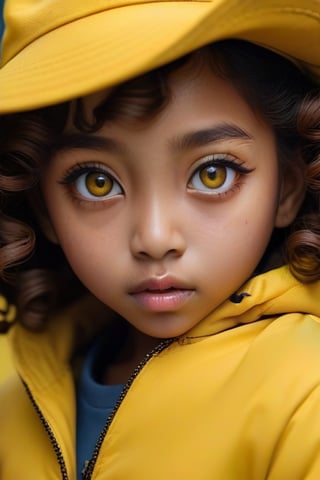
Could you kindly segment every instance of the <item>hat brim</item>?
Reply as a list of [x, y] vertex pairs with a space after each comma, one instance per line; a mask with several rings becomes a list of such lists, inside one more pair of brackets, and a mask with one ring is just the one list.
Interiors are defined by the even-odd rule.
[[59, 27], [38, 38], [18, 53], [1, 68], [0, 81], [0, 113], [33, 109], [72, 99], [115, 85], [180, 57], [208, 43], [227, 38], [244, 39], [272, 49], [296, 61], [316, 78], [320, 78], [320, 12], [312, 10], [313, 0], [306, 1], [301, 9], [301, 1], [272, 1], [258, 2], [254, 0], [232, 1], [217, 0], [190, 2], [156, 2], [123, 6], [91, 15]]

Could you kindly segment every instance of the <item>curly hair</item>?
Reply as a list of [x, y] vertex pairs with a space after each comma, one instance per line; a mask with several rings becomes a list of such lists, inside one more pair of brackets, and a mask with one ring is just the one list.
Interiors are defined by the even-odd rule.
[[116, 119], [139, 122], [157, 115], [170, 102], [170, 91], [168, 79], [171, 73], [189, 62], [200, 68], [204, 61], [209, 63], [214, 73], [230, 81], [251, 107], [274, 131], [280, 167], [286, 169], [298, 151], [306, 166], [305, 178], [306, 190], [305, 200], [295, 222], [285, 234], [286, 259], [294, 275], [302, 282], [310, 282], [320, 279], [320, 216], [319, 212], [320, 186], [320, 94], [312, 82], [291, 61], [261, 47], [240, 40], [227, 40], [210, 45], [176, 61], [111, 89], [106, 96], [94, 110], [94, 118], [89, 120], [85, 116], [82, 99], [37, 110], [7, 115], [0, 118], [0, 275], [11, 298], [17, 306], [19, 320], [29, 328], [38, 329], [42, 327], [50, 309], [82, 293], [84, 289], [69, 269], [65, 258], [60, 248], [52, 244], [42, 235], [35, 213], [34, 202], [38, 203], [38, 208], [44, 208], [39, 187], [42, 172], [56, 149], [63, 145], [65, 124], [70, 115], [75, 126], [81, 131], [94, 132], [107, 122]]

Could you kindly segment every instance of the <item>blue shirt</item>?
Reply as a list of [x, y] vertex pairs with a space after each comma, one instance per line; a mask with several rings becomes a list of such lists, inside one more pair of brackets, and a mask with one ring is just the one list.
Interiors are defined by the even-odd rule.
[[81, 480], [81, 473], [85, 466], [86, 461], [90, 460], [100, 434], [106, 423], [107, 418], [111, 414], [124, 385], [106, 385], [99, 383], [94, 377], [94, 368], [98, 358], [101, 347], [100, 342], [93, 346], [86, 357], [82, 372], [78, 388], [77, 401], [77, 436], [76, 440], [77, 458], [77, 479]]
[[4, 30], [4, 24], [3, 15], [4, 1], [6, 0], [0, 0], [0, 43], [1, 41]]

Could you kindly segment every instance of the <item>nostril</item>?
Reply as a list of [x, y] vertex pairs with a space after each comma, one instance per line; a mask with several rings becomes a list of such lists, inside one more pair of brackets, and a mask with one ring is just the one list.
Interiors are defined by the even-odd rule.
[[139, 257], [141, 259], [149, 259], [160, 260], [168, 256], [173, 257], [182, 255], [186, 247], [186, 244], [184, 236], [179, 226], [177, 226], [175, 221], [174, 224], [170, 223], [168, 218], [160, 223], [147, 217], [144, 222], [141, 220], [136, 226], [133, 236], [131, 237], [130, 248], [133, 256]]
[[173, 249], [164, 250], [160, 249], [156, 250], [155, 247], [153, 248], [148, 250], [144, 250], [138, 251], [136, 255], [142, 259], [151, 259], [162, 260], [163, 258], [172, 256], [172, 257], [181, 255], [177, 249], [171, 248]]

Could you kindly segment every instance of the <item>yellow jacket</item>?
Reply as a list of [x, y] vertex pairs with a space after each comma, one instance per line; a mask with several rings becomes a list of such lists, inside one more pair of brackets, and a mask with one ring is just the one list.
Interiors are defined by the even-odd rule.
[[[238, 293], [247, 293], [239, 303], [227, 301], [186, 335], [168, 345], [164, 342], [157, 352], [149, 356], [134, 375], [102, 440], [93, 467], [93, 473], [84, 479], [102, 480], [320, 480], [320, 283], [302, 285], [296, 281], [285, 267], [251, 279]], [[35, 335], [17, 326], [11, 336], [17, 369], [22, 379], [14, 377], [0, 388], [0, 480], [75, 480], [75, 405], [74, 382], [69, 360], [73, 347], [75, 322], [70, 313], [52, 321], [47, 332]], [[81, 307], [81, 314], [90, 324], [95, 319]]]

